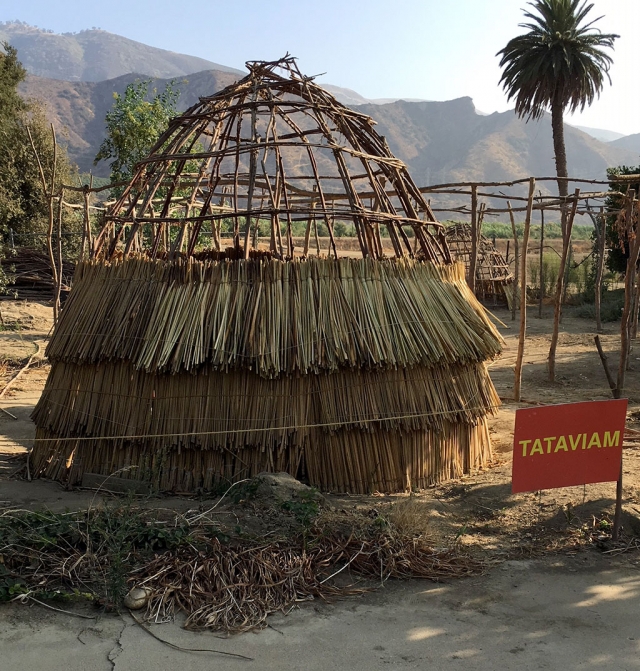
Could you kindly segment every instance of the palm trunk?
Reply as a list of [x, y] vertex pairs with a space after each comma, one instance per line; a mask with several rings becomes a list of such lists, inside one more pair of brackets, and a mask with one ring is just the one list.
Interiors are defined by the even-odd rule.
[[[564, 280], [564, 271], [570, 238], [570, 231], [567, 237], [568, 227], [566, 204], [562, 206], [561, 221], [563, 244], [563, 251], [556, 290], [553, 329], [548, 360], [549, 381], [555, 382], [555, 361], [562, 304], [562, 296]], [[552, 118], [552, 128], [557, 177], [568, 177], [566, 153], [564, 140], [563, 107], [562, 103], [557, 96], [551, 106]], [[568, 181], [564, 179], [558, 179], [558, 191], [561, 198], [566, 198], [568, 194]]]
[[[552, 115], [552, 129], [556, 170], [557, 177], [562, 178], [568, 177], [566, 151], [564, 138], [563, 105], [560, 100], [556, 100], [552, 105], [551, 111]], [[565, 198], [568, 194], [568, 183], [566, 179], [558, 179], [558, 191], [561, 198]], [[566, 224], [566, 206], [563, 209], [563, 224]]]

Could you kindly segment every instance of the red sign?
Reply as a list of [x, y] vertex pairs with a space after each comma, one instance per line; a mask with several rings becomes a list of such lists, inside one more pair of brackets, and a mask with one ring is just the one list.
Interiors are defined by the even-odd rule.
[[512, 478], [512, 493], [603, 482], [617, 481], [619, 477], [627, 406], [627, 399], [575, 403], [522, 409], [516, 410]]

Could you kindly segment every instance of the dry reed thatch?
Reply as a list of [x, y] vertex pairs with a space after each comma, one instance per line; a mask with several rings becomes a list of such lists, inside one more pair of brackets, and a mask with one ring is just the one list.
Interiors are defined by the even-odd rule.
[[[275, 64], [249, 64], [250, 76], [175, 119], [109, 214], [89, 260], [79, 264], [73, 287], [47, 351], [53, 369], [34, 415], [38, 430], [32, 460], [36, 473], [78, 484], [84, 472], [107, 474], [123, 470], [127, 477], [152, 480], [161, 489], [188, 491], [267, 470], [285, 470], [325, 489], [360, 492], [421, 487], [485, 463], [491, 451], [485, 417], [499, 403], [484, 364], [500, 352], [501, 339], [465, 283], [461, 266], [451, 263], [442, 229], [405, 169], [373, 129], [371, 120], [344, 107], [298, 72], [291, 58]], [[356, 229], [362, 258], [338, 258], [332, 230], [336, 221], [349, 221]], [[311, 253], [310, 241], [321, 219], [330, 233], [330, 257]], [[295, 251], [291, 229], [297, 220], [306, 222], [304, 249]], [[272, 226], [267, 250], [262, 249], [259, 233], [266, 216]], [[394, 258], [383, 257], [382, 226], [393, 241]], [[223, 221], [234, 245], [222, 252]], [[288, 78], [275, 73], [276, 66], [288, 70]]]

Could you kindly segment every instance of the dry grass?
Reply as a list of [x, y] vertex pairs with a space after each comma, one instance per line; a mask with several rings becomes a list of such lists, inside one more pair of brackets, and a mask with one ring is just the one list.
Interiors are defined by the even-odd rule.
[[426, 539], [430, 537], [433, 531], [425, 501], [409, 495], [409, 497], [393, 504], [385, 516], [391, 526], [400, 534], [409, 537], [418, 537]]

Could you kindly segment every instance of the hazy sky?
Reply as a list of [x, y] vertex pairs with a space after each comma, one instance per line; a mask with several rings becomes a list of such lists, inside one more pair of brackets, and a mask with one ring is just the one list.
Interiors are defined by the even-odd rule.
[[[445, 100], [467, 95], [473, 98], [478, 109], [485, 112], [502, 111], [511, 108], [498, 86], [500, 72], [495, 54], [518, 32], [525, 0], [320, 0], [221, 1], [180, 2], [165, 0], [111, 0], [102, 3], [71, 0], [1, 0], [0, 21], [17, 19], [60, 33], [98, 27], [150, 45], [198, 56], [240, 69], [246, 60], [273, 60], [288, 52], [298, 57], [301, 70], [307, 74], [327, 73], [318, 80], [353, 89], [367, 97], [405, 97]], [[640, 0], [593, 0], [592, 17], [605, 15], [598, 25], [603, 32], [619, 33], [611, 73], [614, 86], [606, 86], [601, 98], [582, 114], [569, 118], [569, 122], [631, 134], [640, 132], [640, 89], [638, 82], [640, 23]]]

